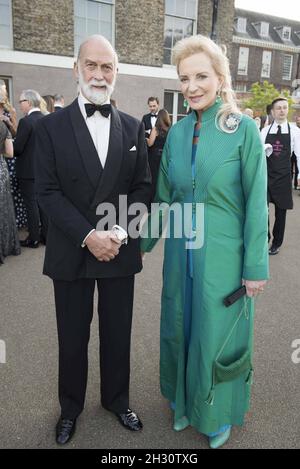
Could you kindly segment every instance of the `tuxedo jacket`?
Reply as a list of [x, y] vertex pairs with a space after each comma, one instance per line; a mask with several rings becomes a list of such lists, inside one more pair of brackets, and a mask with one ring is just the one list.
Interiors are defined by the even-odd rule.
[[145, 131], [150, 130], [152, 130], [151, 119], [151, 113], [147, 113], [149, 114], [144, 115], [142, 119], [142, 121], [145, 127]]
[[139, 238], [130, 238], [127, 245], [122, 245], [118, 255], [109, 262], [100, 262], [90, 253], [87, 247], [81, 248], [83, 240], [103, 216], [96, 213], [99, 204], [107, 202], [115, 207], [117, 218], [115, 222], [119, 225], [119, 195], [128, 196], [128, 204], [135, 202], [148, 203], [151, 195], [151, 178], [147, 160], [147, 151], [145, 143], [143, 126], [138, 120], [112, 107], [109, 143], [106, 163], [103, 170], [99, 157], [76, 99], [72, 104], [58, 112], [50, 114], [40, 121], [37, 127], [36, 156], [36, 187], [39, 204], [49, 219], [49, 225], [43, 273], [57, 280], [73, 280], [81, 278], [99, 278], [122, 277], [133, 275], [142, 269]]
[[20, 119], [17, 130], [16, 136], [14, 142], [14, 155], [17, 156], [16, 169], [17, 177], [24, 179], [35, 179], [35, 166], [34, 162], [35, 152], [35, 131], [37, 122], [45, 116], [39, 111], [35, 111], [21, 119]]

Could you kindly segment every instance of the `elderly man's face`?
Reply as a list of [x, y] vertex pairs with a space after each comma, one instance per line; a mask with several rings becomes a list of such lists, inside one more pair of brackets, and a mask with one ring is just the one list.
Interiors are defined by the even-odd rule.
[[19, 101], [20, 108], [22, 113], [25, 115], [27, 115], [27, 114], [31, 108], [32, 107], [28, 100], [27, 101], [24, 95], [21, 95]]
[[102, 104], [109, 99], [113, 91], [117, 72], [116, 68], [114, 51], [104, 41], [92, 39], [82, 46], [79, 62], [76, 65], [75, 70], [79, 83], [82, 94], [90, 101], [96, 104]]

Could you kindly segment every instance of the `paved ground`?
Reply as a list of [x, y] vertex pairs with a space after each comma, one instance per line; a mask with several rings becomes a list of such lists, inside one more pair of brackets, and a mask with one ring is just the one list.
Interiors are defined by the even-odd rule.
[[[58, 407], [56, 398], [57, 384], [57, 348], [56, 329], [51, 280], [41, 275], [44, 247], [37, 250], [24, 250], [21, 256], [8, 258], [0, 270], [0, 340], [5, 341], [7, 356], [6, 364], [0, 364], [0, 448], [55, 448], [53, 431], [58, 415]], [[285, 243], [280, 254], [271, 258], [271, 270], [272, 280], [257, 304], [255, 348], [255, 383], [253, 389], [252, 407], [243, 428], [234, 428], [226, 448], [300, 448], [300, 364], [294, 364], [291, 359], [293, 341], [300, 338], [300, 257], [299, 244], [300, 222], [300, 197], [295, 195], [295, 210], [289, 213]], [[144, 431], [134, 435], [120, 427], [114, 416], [102, 409], [99, 404], [99, 379], [97, 349], [97, 317], [93, 322], [90, 346], [90, 368], [86, 407], [78, 422], [77, 432], [69, 448], [159, 448], [164, 449], [207, 448], [206, 438], [190, 428], [178, 434], [172, 430], [172, 416], [167, 404], [160, 394], [158, 372], [159, 346], [159, 310], [161, 282], [162, 244], [146, 260], [144, 271], [137, 277], [133, 334], [132, 357], [131, 406], [138, 411], [144, 423]]]

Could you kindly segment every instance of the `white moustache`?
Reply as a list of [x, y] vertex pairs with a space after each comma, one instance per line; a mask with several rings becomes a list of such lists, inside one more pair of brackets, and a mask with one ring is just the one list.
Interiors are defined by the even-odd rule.
[[93, 80], [89, 82], [88, 85], [90, 86], [94, 86], [107, 87], [107, 82], [103, 81], [99, 81]]

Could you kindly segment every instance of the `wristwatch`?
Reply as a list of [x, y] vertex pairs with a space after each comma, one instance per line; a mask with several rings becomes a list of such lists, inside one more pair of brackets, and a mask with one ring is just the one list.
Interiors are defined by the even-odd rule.
[[118, 225], [114, 225], [111, 230], [112, 234], [113, 232], [117, 238], [121, 241], [121, 245], [126, 244], [127, 244], [128, 240], [128, 235], [126, 231], [120, 226]]

